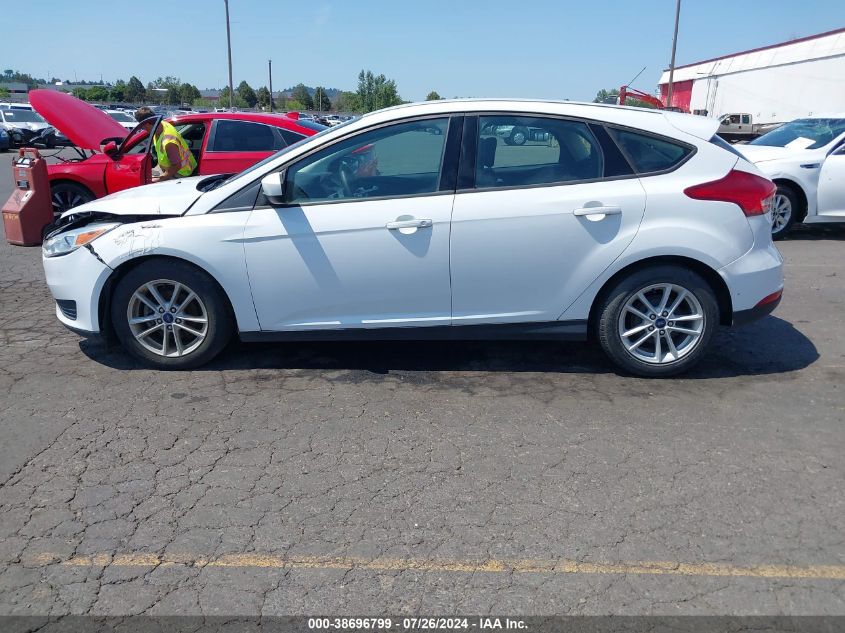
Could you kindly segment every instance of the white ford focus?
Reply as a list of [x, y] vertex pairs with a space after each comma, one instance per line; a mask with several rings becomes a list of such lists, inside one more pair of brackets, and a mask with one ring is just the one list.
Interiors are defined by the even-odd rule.
[[[43, 263], [60, 321], [80, 334], [115, 336], [131, 354], [159, 368], [193, 368], [218, 355], [234, 334], [246, 341], [427, 338], [476, 339], [596, 339], [616, 365], [635, 375], [664, 376], [687, 370], [702, 358], [717, 328], [763, 317], [775, 308], [783, 292], [782, 259], [772, 243], [770, 210], [775, 188], [757, 169], [715, 136], [718, 121], [694, 116], [592, 104], [491, 100], [456, 100], [407, 105], [372, 113], [289, 147], [238, 175], [186, 179], [126, 190], [66, 212], [44, 243]], [[505, 142], [518, 129], [521, 143]]]

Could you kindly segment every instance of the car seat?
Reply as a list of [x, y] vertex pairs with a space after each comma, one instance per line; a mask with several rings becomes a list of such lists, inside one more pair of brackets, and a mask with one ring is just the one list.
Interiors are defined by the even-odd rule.
[[476, 179], [476, 187], [480, 188], [496, 186], [496, 176], [493, 167], [495, 160], [498, 141], [496, 137], [484, 137], [479, 140]]

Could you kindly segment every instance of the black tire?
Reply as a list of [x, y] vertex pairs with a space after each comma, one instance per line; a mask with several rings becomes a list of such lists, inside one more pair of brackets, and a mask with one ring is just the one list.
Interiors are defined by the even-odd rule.
[[[158, 369], [171, 370], [191, 369], [207, 363], [220, 353], [230, 340], [233, 332], [233, 320], [229, 304], [223, 292], [214, 280], [204, 272], [188, 263], [170, 259], [152, 259], [142, 263], [125, 275], [115, 287], [111, 303], [111, 318], [116, 335], [125, 349], [141, 361]], [[141, 343], [132, 331], [129, 321], [130, 300], [135, 305], [140, 305], [132, 296], [146, 284], [159, 280], [176, 282], [194, 293], [205, 311], [206, 327], [203, 338], [195, 348], [182, 355], [166, 356], [153, 352]], [[171, 316], [170, 327], [156, 318], [161, 327], [160, 333], [168, 337], [168, 346], [162, 346], [166, 350], [171, 343], [174, 347], [179, 312]], [[162, 299], [175, 300], [162, 293]], [[191, 327], [202, 328], [191, 322]], [[151, 327], [157, 325], [150, 320]]]
[[[796, 191], [788, 185], [778, 184], [775, 196], [775, 202], [773, 212], [772, 239], [776, 240], [783, 239], [792, 228], [797, 218], [802, 212], [800, 198]], [[776, 225], [779, 224], [778, 210], [784, 197], [788, 203], [790, 210], [785, 222], [776, 229]]]
[[[695, 366], [706, 353], [719, 322], [719, 309], [713, 289], [701, 276], [690, 270], [674, 265], [656, 265], [634, 272], [617, 283], [603, 298], [596, 315], [595, 330], [602, 348], [612, 361], [625, 372], [644, 377], [664, 377], [680, 374]], [[642, 360], [628, 351], [620, 332], [624, 320], [632, 317], [625, 305], [640, 292], [656, 284], [670, 284], [681, 288], [691, 294], [702, 310], [703, 317], [698, 338], [686, 351], [679, 353], [676, 360], [668, 360], [658, 364]], [[682, 350], [681, 339], [685, 339], [685, 334], [671, 331], [670, 326], [675, 323], [657, 314], [650, 331], [647, 326], [642, 333], [664, 342], [667, 336], [672, 343], [678, 337], [678, 349]], [[648, 338], [641, 351], [647, 351], [647, 346], [653, 342]], [[661, 343], [661, 349], [669, 350], [667, 343]], [[678, 308], [680, 316], [684, 316], [681, 309], [688, 304], [684, 304]], [[657, 343], [653, 343], [654, 355], [657, 356]], [[640, 319], [636, 326], [650, 321]], [[690, 326], [700, 327], [695, 323]]]
[[72, 182], [60, 182], [55, 184], [51, 184], [51, 198], [53, 206], [54, 217], [58, 217], [62, 213], [67, 210], [96, 199], [94, 195], [90, 190], [83, 186]]

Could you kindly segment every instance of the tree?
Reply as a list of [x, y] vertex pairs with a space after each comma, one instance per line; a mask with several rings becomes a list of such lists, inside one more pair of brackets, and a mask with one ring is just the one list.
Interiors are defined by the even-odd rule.
[[236, 89], [237, 95], [250, 108], [254, 108], [258, 100], [256, 93], [249, 85], [246, 81], [242, 81]]
[[345, 91], [337, 95], [334, 104], [336, 112], [358, 112], [362, 110], [357, 93]]
[[194, 85], [187, 83], [183, 83], [179, 88], [180, 104], [192, 105], [195, 101], [200, 99], [201, 95], [199, 89]]
[[77, 98], [82, 100], [87, 101], [88, 98], [87, 93], [87, 89], [82, 87], [75, 87], [72, 91], [72, 95]]
[[4, 99], [8, 99], [10, 96], [10, 92], [7, 88], [3, 87], [0, 87], [0, 98]]
[[109, 101], [109, 91], [106, 87], [102, 86], [93, 86], [87, 90], [87, 94], [86, 96], [88, 101], [100, 102], [100, 103]]
[[119, 79], [115, 84], [109, 91], [109, 100], [117, 102], [123, 102], [126, 97], [126, 91], [127, 87], [125, 82]]
[[142, 102], [146, 99], [146, 91], [143, 84], [136, 76], [132, 76], [128, 81], [125, 92], [125, 98], [127, 101], [135, 103]]
[[387, 80], [383, 74], [376, 76], [369, 70], [366, 71], [362, 70], [359, 74], [359, 78], [357, 95], [360, 101], [361, 108], [365, 113], [371, 111], [396, 105], [403, 103], [394, 80]]
[[270, 94], [268, 88], [265, 86], [261, 86], [256, 92], [258, 106], [263, 109], [269, 109], [270, 103]]
[[617, 102], [619, 94], [619, 90], [617, 89], [605, 90], [607, 89], [602, 89], [598, 91], [596, 96], [593, 101], [595, 103], [610, 103], [612, 104]]
[[331, 110], [332, 104], [327, 95], [324, 87], [319, 86], [315, 89], [315, 93], [313, 99], [314, 109], [325, 112]]
[[298, 102], [302, 107], [296, 109], [312, 110], [315, 106], [308, 88], [304, 84], [300, 83], [293, 88], [291, 96], [292, 100]]
[[443, 98], [435, 91], [431, 91], [426, 97], [426, 101], [433, 100], [440, 100]]

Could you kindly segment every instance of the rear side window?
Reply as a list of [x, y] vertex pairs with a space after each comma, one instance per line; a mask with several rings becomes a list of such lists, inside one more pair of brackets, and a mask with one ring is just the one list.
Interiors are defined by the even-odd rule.
[[692, 150], [687, 146], [672, 142], [668, 140], [626, 130], [611, 128], [607, 129], [638, 174], [644, 174], [669, 170], [679, 165], [689, 156]]
[[211, 149], [214, 152], [243, 152], [276, 151], [284, 146], [283, 140], [276, 133], [274, 128], [264, 124], [244, 121], [230, 120], [218, 120]]
[[282, 136], [287, 144], [290, 145], [294, 144], [308, 137], [303, 134], [298, 133], [283, 128], [279, 128], [279, 132]]

